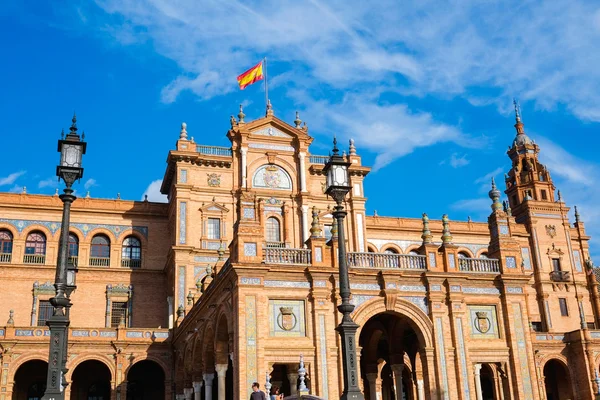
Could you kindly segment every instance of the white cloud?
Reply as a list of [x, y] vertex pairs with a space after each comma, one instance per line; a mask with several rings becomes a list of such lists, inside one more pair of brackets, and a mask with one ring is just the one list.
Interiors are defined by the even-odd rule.
[[491, 212], [491, 200], [486, 198], [481, 197], [483, 198], [467, 199], [460, 200], [450, 205], [450, 208], [454, 210], [464, 211], [468, 211], [473, 213], [473, 215], [476, 219], [480, 219], [490, 214]]
[[473, 182], [476, 184], [482, 184], [491, 185], [491, 180], [494, 176], [494, 178], [504, 170], [504, 168], [503, 167], [499, 167], [494, 170], [490, 172], [485, 175], [478, 178]]
[[450, 158], [449, 163], [453, 168], [458, 168], [463, 167], [469, 164], [471, 162], [466, 158], [466, 154], [459, 156], [458, 153], [453, 153]]
[[24, 187], [20, 185], [16, 184], [9, 189], [10, 194], [11, 193], [22, 193]]
[[155, 202], [161, 202], [165, 203], [168, 202], [167, 196], [160, 193], [160, 188], [162, 184], [162, 179], [151, 182], [143, 194], [141, 200], [145, 200], [146, 194], [148, 197], [148, 201]]
[[13, 184], [18, 178], [25, 174], [26, 171], [20, 171], [11, 174], [5, 177], [0, 177], [0, 186], [9, 185]]
[[38, 183], [38, 188], [42, 189], [43, 188], [55, 188], [59, 186], [59, 183], [57, 178], [51, 178], [53, 177], [46, 179], [39, 182]]
[[91, 187], [98, 186], [96, 180], [92, 178], [90, 178], [85, 181], [84, 186], [85, 190], [89, 190]]

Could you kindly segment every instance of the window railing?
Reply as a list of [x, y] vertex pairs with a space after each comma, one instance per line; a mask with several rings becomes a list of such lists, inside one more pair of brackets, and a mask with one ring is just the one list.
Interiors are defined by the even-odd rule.
[[10, 253], [0, 253], [0, 263], [10, 263], [12, 258], [12, 254]]
[[93, 266], [106, 267], [110, 266], [110, 257], [90, 257], [90, 266]]
[[28, 264], [45, 264], [45, 254], [25, 254], [23, 259], [23, 263]]
[[418, 270], [426, 270], [426, 255], [409, 255], [382, 253], [358, 252], [349, 252], [347, 255], [347, 259], [349, 267], [368, 268], [392, 268]]
[[570, 272], [568, 271], [554, 271], [550, 272], [550, 279], [555, 282], [566, 282], [570, 281]]
[[122, 259], [121, 261], [121, 265], [122, 267], [131, 268], [140, 268], [141, 266], [141, 259]]
[[201, 154], [207, 155], [218, 156], [223, 156], [230, 157], [232, 156], [232, 152], [231, 148], [221, 147], [215, 146], [197, 145], [197, 152]]
[[499, 263], [499, 259], [470, 258], [458, 258], [459, 268], [460, 271], [471, 272], [500, 273]]
[[286, 248], [286, 244], [283, 242], [266, 242], [265, 244], [266, 248]]
[[78, 256], [69, 256], [68, 259], [68, 263], [76, 267], [78, 266]]
[[328, 156], [314, 155], [310, 155], [309, 158], [309, 162], [313, 164], [326, 164], [329, 160], [330, 157]]
[[306, 265], [311, 263], [311, 250], [309, 249], [276, 248], [268, 247], [264, 247], [264, 259], [265, 263], [274, 264], [302, 264]]

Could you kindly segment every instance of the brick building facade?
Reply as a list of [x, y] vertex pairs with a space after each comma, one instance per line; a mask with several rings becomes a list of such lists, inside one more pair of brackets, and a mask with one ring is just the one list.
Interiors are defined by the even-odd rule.
[[[242, 109], [227, 134], [231, 147], [202, 146], [190, 139], [184, 123], [174, 150], [170, 151], [161, 191], [169, 197], [168, 203], [80, 198], [73, 204], [69, 255], [78, 266], [77, 290], [73, 293], [69, 345], [67, 399], [160, 399], [181, 395], [188, 399], [246, 399], [252, 382], [269, 380], [286, 394], [296, 393], [298, 356], [303, 355], [311, 394], [335, 400], [341, 392], [341, 353], [335, 328], [339, 322], [337, 284], [337, 234], [330, 211], [334, 203], [324, 193], [323, 167], [328, 157], [310, 154], [311, 138], [298, 116], [292, 126], [279, 119], [267, 108], [266, 117], [246, 123]], [[345, 226], [355, 322], [360, 326], [356, 336], [361, 382], [366, 399], [592, 399], [598, 388], [594, 380], [600, 364], [600, 302], [584, 226], [577, 213], [574, 224], [567, 219], [569, 208], [555, 191], [550, 172], [538, 160], [539, 147], [527, 136], [517, 114], [517, 134], [508, 152], [512, 164], [506, 178], [506, 203], [493, 182], [489, 195], [491, 210], [487, 223], [462, 221], [397, 218], [366, 215], [363, 181], [371, 169], [363, 165], [352, 140], [347, 151], [352, 187], [344, 206], [348, 213]], [[47, 301], [52, 296], [62, 204], [58, 196], [1, 193], [0, 198], [0, 313], [8, 322], [0, 326], [0, 400], [39, 398], [44, 389], [48, 351], [48, 331], [44, 324], [51, 311]]]

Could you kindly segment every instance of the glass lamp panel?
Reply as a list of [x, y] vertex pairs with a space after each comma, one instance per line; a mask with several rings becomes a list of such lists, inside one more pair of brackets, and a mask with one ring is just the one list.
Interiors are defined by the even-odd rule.
[[334, 166], [330, 165], [330, 167], [327, 172], [326, 181], [326, 187], [328, 188], [334, 185], [333, 174]]
[[79, 168], [81, 165], [81, 160], [82, 156], [81, 151], [81, 146], [77, 144], [73, 144], [63, 143], [61, 151], [61, 166], [66, 167], [75, 167]]
[[335, 165], [334, 168], [334, 181], [336, 186], [347, 186], [347, 174], [346, 167], [343, 165]]
[[76, 274], [75, 270], [69, 269], [67, 271], [67, 285], [71, 286], [75, 286], [75, 274]]

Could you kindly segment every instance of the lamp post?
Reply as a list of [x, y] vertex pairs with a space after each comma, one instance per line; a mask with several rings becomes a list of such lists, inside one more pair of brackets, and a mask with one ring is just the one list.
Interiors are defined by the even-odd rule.
[[341, 323], [336, 328], [340, 335], [342, 344], [343, 370], [343, 378], [344, 384], [341, 399], [363, 400], [364, 397], [358, 385], [359, 376], [357, 367], [355, 337], [358, 326], [352, 319], [350, 315], [354, 309], [354, 305], [350, 303], [350, 288], [346, 253], [345, 234], [343, 226], [343, 220], [347, 213], [342, 205], [346, 195], [350, 191], [349, 174], [348, 170], [350, 165], [339, 153], [337, 146], [337, 141], [334, 137], [333, 153], [323, 170], [326, 177], [326, 194], [332, 197], [336, 203], [332, 215], [337, 220], [338, 234], [338, 255], [340, 291], [342, 302], [337, 308], [343, 315]]
[[69, 321], [70, 295], [75, 288], [77, 267], [69, 259], [68, 249], [69, 235], [70, 207], [76, 198], [73, 194], [72, 184], [83, 176], [82, 157], [86, 149], [86, 143], [81, 140], [77, 132], [76, 119], [74, 114], [70, 131], [65, 138], [62, 133], [58, 145], [58, 150], [61, 154], [60, 162], [56, 170], [57, 176], [65, 182], [66, 187], [60, 197], [63, 203], [63, 209], [57, 265], [55, 277], [55, 296], [49, 300], [54, 308], [53, 314], [46, 323], [50, 330], [50, 336], [49, 357], [46, 389], [43, 400], [59, 400], [64, 399], [64, 390], [68, 384], [65, 379], [67, 356], [68, 334]]

